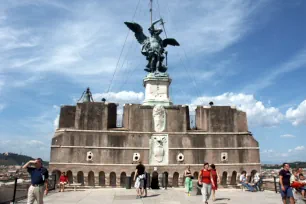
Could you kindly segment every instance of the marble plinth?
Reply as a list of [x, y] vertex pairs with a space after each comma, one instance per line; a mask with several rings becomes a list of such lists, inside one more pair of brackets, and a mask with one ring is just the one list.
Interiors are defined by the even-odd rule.
[[143, 105], [150, 105], [152, 106], [160, 104], [159, 105], [167, 106], [172, 105], [172, 103], [169, 96], [169, 87], [171, 83], [171, 79], [167, 73], [150, 73], [144, 78], [143, 83], [143, 84], [145, 88], [145, 99], [143, 103]]

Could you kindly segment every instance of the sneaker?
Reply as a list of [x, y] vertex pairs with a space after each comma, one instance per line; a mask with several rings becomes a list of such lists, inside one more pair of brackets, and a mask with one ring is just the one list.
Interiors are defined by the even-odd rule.
[[137, 195], [136, 198], [137, 199], [141, 198]]

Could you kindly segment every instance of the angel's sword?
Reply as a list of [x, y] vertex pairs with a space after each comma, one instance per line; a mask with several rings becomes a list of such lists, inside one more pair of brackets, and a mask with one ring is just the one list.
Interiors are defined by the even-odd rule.
[[152, 27], [152, 10], [153, 12], [152, 8], [153, 0], [150, 0], [150, 15], [151, 25]]

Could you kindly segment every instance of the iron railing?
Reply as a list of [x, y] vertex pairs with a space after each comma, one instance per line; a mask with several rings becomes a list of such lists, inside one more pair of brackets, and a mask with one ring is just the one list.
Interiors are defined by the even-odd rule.
[[[31, 184], [30, 181], [22, 182], [23, 183], [18, 183], [18, 177], [15, 177], [14, 182], [14, 184], [10, 185], [2, 185], [0, 188], [0, 204], [4, 204], [15, 203], [21, 200], [23, 200], [27, 198], [28, 190]], [[55, 190], [56, 186], [56, 175], [50, 175], [49, 177], [49, 181], [48, 185], [49, 187], [49, 191]]]

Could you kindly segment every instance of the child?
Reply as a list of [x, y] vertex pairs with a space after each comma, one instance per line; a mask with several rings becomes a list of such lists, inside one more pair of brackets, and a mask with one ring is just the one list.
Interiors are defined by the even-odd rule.
[[302, 188], [301, 186], [301, 193], [303, 197], [304, 198], [305, 198], [306, 184], [306, 180], [304, 176], [302, 175], [304, 174], [299, 174], [299, 182], [305, 184]]

